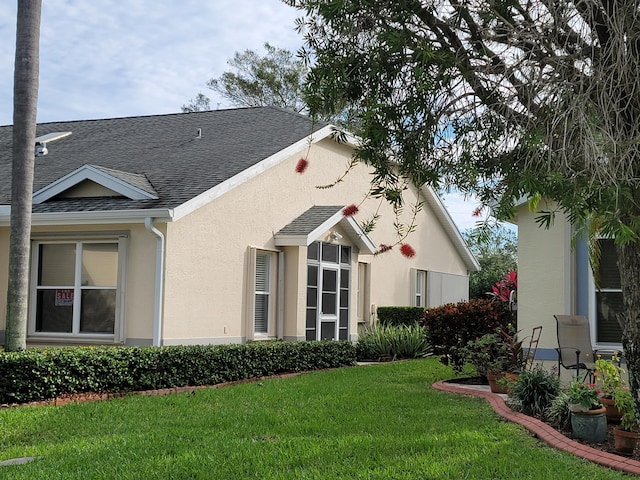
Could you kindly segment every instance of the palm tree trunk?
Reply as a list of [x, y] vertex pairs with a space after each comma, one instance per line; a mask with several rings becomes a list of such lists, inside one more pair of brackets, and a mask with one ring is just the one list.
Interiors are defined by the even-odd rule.
[[30, 244], [32, 201], [37, 103], [39, 80], [39, 46], [41, 11], [41, 0], [18, 0], [14, 85], [12, 184], [11, 213], [10, 221], [9, 272], [7, 299], [6, 334], [5, 351], [18, 351], [26, 348]]

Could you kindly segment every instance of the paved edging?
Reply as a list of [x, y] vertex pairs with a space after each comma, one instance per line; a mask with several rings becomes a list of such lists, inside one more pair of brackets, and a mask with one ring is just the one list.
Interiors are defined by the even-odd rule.
[[512, 422], [520, 424], [536, 437], [550, 446], [573, 454], [603, 466], [633, 474], [640, 475], [640, 462], [593, 448], [570, 439], [542, 421], [515, 411], [508, 407], [502, 397], [489, 391], [473, 389], [460, 384], [456, 384], [442, 381], [432, 384], [435, 389], [446, 392], [476, 396], [485, 398], [500, 416]]

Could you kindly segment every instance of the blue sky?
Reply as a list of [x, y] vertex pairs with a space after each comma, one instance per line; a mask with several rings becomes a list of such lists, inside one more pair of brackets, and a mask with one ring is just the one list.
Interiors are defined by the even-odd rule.
[[[300, 13], [278, 0], [43, 0], [40, 49], [40, 77], [38, 122], [60, 121], [171, 113], [180, 112], [180, 107], [201, 91], [212, 98], [212, 106], [222, 108], [231, 106], [205, 87], [207, 79], [220, 76], [227, 68], [227, 61], [235, 52], [250, 49], [262, 52], [264, 42], [294, 51], [302, 45], [302, 37], [295, 32], [294, 20]], [[16, 0], [2, 0], [0, 7], [0, 125], [12, 124], [13, 73], [15, 41]], [[476, 206], [475, 202], [464, 202], [459, 196], [452, 195], [445, 197], [445, 203], [460, 230], [472, 227], [476, 220], [471, 214]]]

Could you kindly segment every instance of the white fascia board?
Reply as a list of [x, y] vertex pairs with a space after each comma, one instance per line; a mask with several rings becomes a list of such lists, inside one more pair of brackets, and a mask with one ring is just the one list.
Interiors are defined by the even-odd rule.
[[448, 211], [435, 191], [430, 187], [425, 185], [421, 188], [425, 195], [427, 202], [434, 210], [443, 227], [457, 250], [461, 255], [469, 271], [481, 271], [481, 266], [466, 244]]
[[[80, 225], [110, 224], [131, 223], [144, 223], [145, 219], [150, 217], [159, 222], [169, 222], [173, 221], [173, 212], [169, 209], [156, 209], [142, 210], [139, 209], [135, 210], [94, 211], [82, 212], [60, 212], [36, 213], [32, 214], [32, 226]], [[8, 226], [10, 223], [10, 210], [6, 212], [4, 206], [0, 206], [0, 226]]]
[[97, 169], [90, 165], [84, 165], [41, 189], [33, 194], [33, 203], [38, 204], [42, 203], [86, 180], [90, 180], [104, 187], [133, 200], [138, 200], [157, 199], [158, 197], [149, 193], [122, 180]]
[[277, 235], [275, 238], [275, 246], [308, 246], [308, 237], [303, 235]]
[[254, 165], [177, 207], [174, 211], [174, 220], [177, 220], [189, 214], [206, 205], [219, 197], [259, 175], [269, 169], [281, 163], [289, 158], [293, 155], [305, 149], [310, 143], [313, 144], [331, 136], [333, 130], [331, 126], [326, 126], [310, 135]]
[[377, 251], [377, 247], [364, 231], [362, 229], [356, 220], [351, 217], [347, 217], [346, 219], [349, 226], [350, 226], [355, 238], [351, 238], [363, 253], [373, 254]]
[[319, 238], [322, 234], [326, 232], [340, 222], [344, 217], [341, 209], [321, 224], [308, 234], [307, 239], [307, 245], [309, 245]]

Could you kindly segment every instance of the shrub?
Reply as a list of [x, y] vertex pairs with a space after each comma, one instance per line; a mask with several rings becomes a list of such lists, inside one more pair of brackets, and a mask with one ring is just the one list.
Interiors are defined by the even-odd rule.
[[464, 356], [462, 350], [469, 341], [475, 340], [486, 334], [495, 332], [498, 327], [506, 328], [511, 324], [515, 323], [515, 315], [502, 303], [484, 299], [477, 299], [466, 302], [460, 302], [456, 304], [448, 304], [425, 311], [421, 322], [426, 328], [433, 350], [434, 354], [441, 355], [444, 363], [449, 364], [457, 371], [461, 370], [464, 365]]
[[387, 361], [399, 359], [417, 358], [426, 356], [430, 350], [429, 345], [423, 328], [417, 325], [409, 326], [392, 326], [378, 325], [378, 326], [366, 328], [360, 336], [356, 346], [356, 353], [358, 360], [365, 361]]
[[395, 325], [403, 325], [410, 326], [419, 324], [425, 312], [425, 307], [396, 307], [384, 306], [382, 307], [377, 307], [376, 311], [379, 324], [388, 326]]
[[544, 414], [552, 402], [560, 393], [560, 381], [556, 374], [545, 370], [540, 366], [538, 366], [530, 371], [524, 371], [519, 374], [516, 380], [509, 385], [509, 393], [517, 402], [520, 406], [521, 411], [526, 414], [535, 416]]
[[0, 403], [20, 403], [46, 399], [77, 392], [124, 392], [185, 386], [212, 385], [217, 383], [278, 374], [353, 365], [356, 358], [354, 345], [349, 342], [257, 342], [243, 345], [227, 345], [151, 347], [68, 347], [0, 354]]

